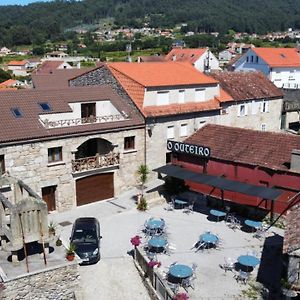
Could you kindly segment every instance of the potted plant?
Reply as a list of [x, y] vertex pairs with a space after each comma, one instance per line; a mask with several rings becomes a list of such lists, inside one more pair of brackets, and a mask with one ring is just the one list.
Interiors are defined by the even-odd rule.
[[49, 235], [52, 236], [54, 236], [56, 232], [56, 227], [57, 227], [56, 223], [55, 223], [52, 221], [51, 220], [48, 226]]
[[137, 206], [137, 208], [138, 210], [143, 211], [147, 210], [147, 202], [145, 198], [143, 197], [145, 196], [142, 196]]
[[72, 243], [71, 242], [69, 246], [66, 250], [66, 257], [68, 261], [73, 261], [75, 257], [75, 254], [76, 246]]
[[56, 246], [58, 246], [58, 247], [62, 245], [62, 241], [59, 236], [56, 241]]

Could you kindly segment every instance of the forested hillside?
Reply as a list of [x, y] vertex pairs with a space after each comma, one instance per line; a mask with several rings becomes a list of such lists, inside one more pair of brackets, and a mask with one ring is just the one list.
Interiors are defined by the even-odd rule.
[[131, 26], [142, 27], [146, 21], [151, 27], [173, 27], [179, 23], [188, 23], [187, 30], [199, 32], [203, 31], [210, 32], [214, 31], [225, 32], [229, 29], [242, 32], [257, 33], [263, 33], [269, 31], [285, 30], [289, 27], [300, 29], [300, 0], [170, 0], [85, 0], [81, 1], [69, 0], [58, 0], [47, 3], [36, 3], [25, 6], [0, 6], [0, 45], [11, 46], [25, 44], [40, 44], [48, 40], [59, 40], [64, 34], [66, 29], [81, 24], [92, 24], [98, 22], [100, 18], [113, 17], [117, 26]]

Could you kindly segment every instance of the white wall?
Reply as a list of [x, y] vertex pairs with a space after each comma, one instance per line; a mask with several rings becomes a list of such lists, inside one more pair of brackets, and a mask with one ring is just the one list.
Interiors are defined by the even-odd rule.
[[[145, 90], [144, 103], [144, 107], [149, 106], [156, 106], [161, 105], [158, 100], [158, 92], [165, 91], [169, 91], [169, 104], [187, 103], [196, 102], [207, 101], [214, 98], [215, 96], [219, 96], [220, 92], [219, 91], [219, 85], [209, 86], [200, 86], [200, 85], [196, 87], [186, 87], [174, 88], [166, 87], [166, 89], [157, 90], [147, 89]], [[196, 93], [196, 89], [204, 89], [203, 98], [196, 101], [195, 95]], [[182, 98], [179, 95], [181, 90], [184, 90], [184, 102], [182, 102]]]
[[206, 51], [194, 64], [194, 67], [198, 70], [202, 72], [206, 69], [204, 69], [206, 58], [207, 60], [208, 52], [209, 52], [209, 70], [220, 70], [219, 63], [218, 59], [214, 56], [214, 54], [209, 51]]
[[287, 88], [293, 88], [300, 89], [300, 68], [273, 68], [271, 72], [270, 73], [270, 79], [277, 87], [282, 88], [282, 87]]
[[[40, 120], [45, 121], [46, 119], [51, 122], [53, 122], [61, 120], [80, 119], [81, 117], [81, 104], [83, 103], [78, 102], [74, 103], [69, 103], [70, 108], [71, 106], [72, 112], [63, 113], [43, 114], [39, 115]], [[117, 115], [121, 113], [113, 106], [113, 104], [109, 101], [95, 101], [91, 103], [96, 103], [96, 116], [102, 116]], [[86, 103], [88, 102], [83, 102]]]

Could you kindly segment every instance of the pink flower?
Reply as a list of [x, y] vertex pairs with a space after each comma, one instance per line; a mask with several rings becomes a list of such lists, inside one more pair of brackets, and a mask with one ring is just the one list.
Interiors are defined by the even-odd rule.
[[188, 294], [184, 293], [179, 293], [175, 295], [173, 299], [174, 300], [188, 300], [189, 298]]
[[148, 263], [148, 266], [152, 268], [157, 265], [159, 268], [161, 266], [161, 262], [152, 260], [151, 259]]
[[133, 237], [132, 236], [131, 241], [130, 239], [132, 245], [136, 247], [140, 245], [141, 243], [141, 237], [137, 235]]

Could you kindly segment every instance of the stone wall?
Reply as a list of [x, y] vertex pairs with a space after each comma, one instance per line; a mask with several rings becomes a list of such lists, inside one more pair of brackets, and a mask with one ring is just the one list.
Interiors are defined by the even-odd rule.
[[41, 300], [52, 299], [58, 300], [75, 299], [74, 293], [76, 290], [80, 290], [79, 281], [78, 264], [68, 264], [68, 265], [38, 273], [26, 275], [3, 283], [2, 292], [2, 300]]
[[[136, 171], [139, 165], [144, 162], [144, 128], [137, 129], [114, 131], [101, 134], [92, 134], [84, 136], [63, 138], [50, 141], [42, 141], [29, 144], [25, 144], [0, 148], [0, 155], [4, 154], [6, 170], [12, 176], [23, 181], [33, 189], [38, 195], [42, 195], [42, 188], [49, 186], [57, 186], [55, 198], [57, 211], [62, 211], [67, 210], [76, 206], [76, 179], [84, 177], [79, 174], [72, 174], [72, 169], [71, 160], [75, 158], [75, 153], [80, 145], [89, 139], [98, 138], [105, 139], [112, 143], [115, 147], [114, 151], [120, 153], [120, 162], [119, 167], [114, 169], [114, 184], [115, 196], [117, 196], [123, 191], [137, 184]], [[48, 148], [62, 147], [62, 161], [53, 163], [48, 163]], [[135, 136], [135, 150], [124, 151], [124, 136]], [[105, 172], [105, 169], [97, 169], [90, 173], [85, 171], [84, 176]], [[11, 199], [13, 197], [11, 192]]]

